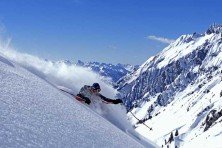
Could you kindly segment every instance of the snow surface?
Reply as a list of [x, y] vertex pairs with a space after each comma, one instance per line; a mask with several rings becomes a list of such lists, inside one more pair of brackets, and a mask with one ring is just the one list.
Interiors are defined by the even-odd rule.
[[[75, 100], [69, 95], [59, 90], [55, 85], [61, 84], [67, 86], [67, 81], [71, 80], [72, 84], [77, 83], [81, 84], [84, 77], [78, 77], [81, 80], [77, 81], [78, 78], [70, 79], [70, 74], [62, 73], [69, 71], [66, 66], [62, 65], [53, 65], [49, 62], [45, 61], [33, 56], [21, 54], [12, 50], [7, 50], [0, 48], [0, 98], [0, 147], [88, 147], [151, 147], [157, 147], [156, 145], [136, 133], [127, 121], [125, 112], [120, 105], [102, 105], [104, 112], [97, 112], [97, 109], [93, 110], [79, 102]], [[111, 96], [115, 94], [112, 88], [102, 83], [104, 88], [103, 92]], [[97, 75], [84, 69], [78, 69], [90, 75], [92, 79], [100, 81]], [[8, 59], [9, 57], [23, 66], [22, 67]], [[74, 86], [72, 90], [76, 92], [79, 87]], [[73, 67], [68, 67], [72, 70], [77, 70]], [[58, 80], [63, 76], [62, 81]], [[58, 70], [62, 67], [62, 71]], [[28, 70], [24, 69], [23, 67], [27, 68]]]
[[[222, 86], [221, 78], [216, 77], [211, 81], [212, 85], [207, 88], [211, 90], [209, 94], [200, 95], [204, 88], [198, 91], [200, 93], [195, 93], [191, 96], [187, 95], [190, 90], [194, 90], [197, 85], [187, 87], [185, 91], [177, 94], [176, 99], [167, 106], [159, 110], [160, 114], [156, 117], [152, 118], [153, 119], [146, 122], [144, 122], [148, 125], [152, 125], [153, 131], [148, 130], [145, 126], [141, 125], [138, 126], [137, 131], [148, 138], [152, 140], [157, 142], [160, 146], [164, 145], [164, 141], [169, 139], [169, 136], [172, 131], [175, 133], [175, 130], [178, 129], [180, 133], [178, 134], [181, 136], [176, 137], [175, 141], [177, 146], [181, 147], [190, 148], [196, 147], [207, 148], [221, 148], [222, 134], [221, 130], [222, 128], [222, 123], [221, 125], [222, 118], [219, 118], [217, 121], [218, 124], [215, 125], [205, 132], [203, 132], [204, 127], [203, 123], [206, 115], [209, 112], [205, 111], [202, 113], [206, 106], [208, 106], [211, 108], [218, 109], [218, 110], [222, 109], [221, 105], [222, 103], [221, 97], [218, 95], [221, 90]], [[145, 115], [150, 102], [147, 102], [141, 109], [133, 110], [133, 111], [141, 120]], [[135, 125], [136, 120], [132, 117], [132, 121]], [[170, 146], [174, 146], [173, 142]], [[191, 109], [188, 111], [189, 106]]]

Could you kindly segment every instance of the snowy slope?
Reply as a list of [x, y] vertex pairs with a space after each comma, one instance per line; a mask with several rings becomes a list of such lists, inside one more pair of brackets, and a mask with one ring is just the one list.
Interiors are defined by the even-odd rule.
[[143, 147], [143, 146], [111, 124], [83, 105], [69, 97], [63, 94], [54, 87], [38, 77], [32, 74], [1, 56], [0, 57], [0, 103], [0, 147]]
[[[159, 146], [168, 147], [221, 147], [222, 143], [222, 57], [222, 25], [212, 25], [205, 33], [201, 34], [193, 33], [194, 34], [183, 35], [157, 55], [149, 59], [134, 73], [126, 76], [118, 82], [120, 94], [124, 99], [129, 111], [132, 108], [132, 112], [140, 119], [144, 121], [147, 125], [152, 126], [154, 130], [150, 132], [143, 124], [138, 124], [137, 120], [129, 114], [132, 122], [137, 128], [136, 130], [143, 135], [157, 142]], [[171, 132], [174, 138], [169, 142]], [[175, 137], [176, 130], [178, 130], [179, 135]]]
[[[9, 47], [1, 44], [0, 47], [0, 118], [0, 147], [148, 147], [152, 148], [157, 146], [134, 131], [131, 125], [126, 119], [126, 113], [122, 106], [118, 105], [112, 105], [100, 104], [99, 109], [92, 106], [86, 106], [75, 100], [69, 95], [59, 90], [56, 86], [62, 85], [76, 93], [82, 85], [91, 82], [99, 82], [102, 86], [102, 93], [109, 97], [115, 95], [116, 91], [110, 86], [101, 81], [98, 75], [86, 69], [62, 63], [57, 65], [50, 61], [43, 60], [37, 57], [15, 51]], [[11, 60], [19, 64], [14, 64]]]

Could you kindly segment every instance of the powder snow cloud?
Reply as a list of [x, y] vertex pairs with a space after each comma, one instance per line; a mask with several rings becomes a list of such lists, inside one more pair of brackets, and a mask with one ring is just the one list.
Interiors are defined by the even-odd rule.
[[57, 61], [55, 62], [48, 60], [43, 59], [39, 57], [25, 53], [22, 53], [11, 47], [10, 46], [10, 40], [3, 40], [5, 41], [0, 40], [0, 55], [2, 55], [14, 62], [17, 63], [23, 67], [47, 81], [57, 86], [62, 86], [70, 89], [73, 90], [73, 93], [78, 93], [79, 89], [83, 86], [86, 85], [90, 85], [96, 82], [100, 83], [102, 89], [102, 93], [106, 96], [112, 98], [114, 98], [116, 94], [116, 90], [114, 88], [105, 82], [110, 80], [108, 79], [107, 79], [93, 72], [89, 69], [77, 66], [73, 64], [71, 65], [65, 64], [65, 62], [61, 61]]
[[169, 44], [175, 41], [175, 40], [165, 38], [161, 37], [153, 36], [155, 35], [151, 35], [146, 37], [148, 39], [157, 41], [163, 43]]

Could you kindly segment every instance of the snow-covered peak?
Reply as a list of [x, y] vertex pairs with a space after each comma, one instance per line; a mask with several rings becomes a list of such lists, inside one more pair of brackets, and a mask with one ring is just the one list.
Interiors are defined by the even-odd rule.
[[76, 64], [76, 65], [83, 66], [84, 64], [84, 62], [80, 60], [78, 60]]
[[[210, 27], [211, 33], [198, 34], [196, 33], [184, 35], [180, 36], [176, 41], [172, 43], [157, 55], [150, 58], [135, 72], [122, 78], [118, 83], [121, 94], [129, 110], [132, 109], [132, 112], [142, 121], [153, 126], [154, 131], [147, 135], [144, 126], [132, 117], [132, 121], [138, 129], [137, 130], [144, 135], [158, 142], [160, 146], [166, 147], [171, 146], [184, 147], [192, 147], [200, 141], [200, 139], [205, 140], [200, 147], [209, 147], [210, 143], [215, 143], [212, 147], [222, 145], [219, 139], [221, 138], [221, 132], [222, 112], [221, 108], [222, 104], [221, 100], [222, 94], [222, 65], [222, 38], [221, 25], [214, 25]], [[177, 129], [179, 131], [180, 135], [175, 138], [170, 138], [172, 132], [173, 136]], [[218, 132], [214, 132], [216, 128]], [[171, 141], [175, 139], [175, 143]]]
[[[196, 33], [184, 35], [180, 36], [176, 41], [170, 44], [170, 45], [163, 49], [164, 50], [157, 55], [149, 59], [141, 66], [148, 65], [146, 66], [151, 67], [153, 66], [148, 63], [150, 63], [158, 65], [158, 68], [164, 67], [172, 62], [177, 60], [187, 55], [193, 51], [194, 49], [207, 47], [211, 46], [217, 42], [218, 42], [221, 40], [222, 36], [222, 25], [211, 25], [207, 32], [211, 32], [212, 33], [200, 34]], [[156, 62], [151, 62], [149, 61], [153, 60]]]
[[[131, 74], [124, 77], [118, 81], [120, 91], [124, 86], [128, 86], [128, 84], [140, 83], [141, 77], [147, 76], [152, 72], [154, 77], [156, 73], [155, 71], [160, 71], [166, 73], [161, 75], [166, 75], [169, 70], [169, 67], [173, 67], [178, 69], [178, 75], [182, 71], [189, 70], [189, 68], [193, 68], [193, 73], [197, 67], [202, 69], [205, 68], [205, 69], [214, 66], [220, 66], [221, 60], [222, 37], [222, 33], [218, 34], [216, 32], [209, 34], [200, 34], [194, 33], [180, 36], [176, 41], [172, 43], [157, 55], [149, 58], [145, 63], [140, 66], [138, 70]], [[220, 29], [222, 25], [213, 25], [209, 28], [216, 29]], [[159, 91], [165, 88], [159, 87], [162, 89], [156, 89], [155, 92], [161, 92]], [[169, 82], [165, 83], [168, 84]], [[201, 64], [204, 63], [204, 65]]]
[[215, 33], [217, 34], [222, 33], [222, 25], [220, 24], [214, 24], [210, 26], [206, 32], [206, 34], [210, 34]]

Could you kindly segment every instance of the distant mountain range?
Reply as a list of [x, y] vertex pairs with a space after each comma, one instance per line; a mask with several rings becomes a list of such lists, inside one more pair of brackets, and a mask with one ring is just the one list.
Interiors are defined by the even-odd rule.
[[115, 64], [117, 65], [111, 64], [95, 62], [89, 62], [85, 63], [79, 60], [78, 61], [76, 64], [76, 65], [84, 67], [86, 67], [99, 74], [102, 76], [108, 77], [112, 79], [113, 82], [116, 82], [121, 78], [127, 74], [131, 73], [136, 70], [137, 70], [139, 66], [138, 65], [134, 66], [129, 64]]
[[[205, 33], [201, 34], [196, 33], [180, 36], [175, 42], [171, 44], [158, 54], [148, 59], [138, 70], [128, 74], [122, 78], [117, 82], [120, 93], [129, 111], [133, 112], [136, 116], [140, 118], [142, 122], [152, 126], [154, 130], [151, 132], [144, 132], [144, 126], [136, 121], [132, 116], [131, 119], [138, 131], [139, 132], [150, 139], [155, 140], [161, 147], [192, 147], [199, 142], [198, 147], [207, 147], [211, 144], [212, 147], [222, 146], [222, 142], [217, 143], [222, 136], [222, 65], [222, 25], [216, 25], [214, 24], [209, 27]], [[175, 138], [174, 135], [176, 131], [180, 133]], [[171, 137], [172, 134], [174, 138]]]
[[[80, 60], [79, 60], [76, 62], [75, 62], [68, 60], [62, 60], [53, 62], [55, 65], [65, 64], [71, 66], [78, 66], [90, 69], [92, 71], [100, 75], [101, 76], [101, 80], [105, 81], [110, 84], [113, 85], [114, 88], [117, 88], [117, 86], [116, 82], [121, 78], [126, 75], [131, 73], [135, 71], [139, 68], [139, 65], [121, 64], [102, 63], [98, 62], [84, 62]], [[48, 61], [47, 58], [46, 61]]]

